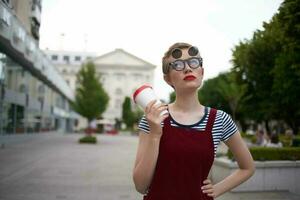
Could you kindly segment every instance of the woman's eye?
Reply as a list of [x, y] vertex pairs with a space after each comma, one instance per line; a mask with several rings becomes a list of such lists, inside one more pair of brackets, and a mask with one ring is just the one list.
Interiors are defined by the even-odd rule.
[[174, 65], [175, 68], [182, 68], [183, 64], [182, 62], [175, 62]]
[[191, 59], [189, 63], [191, 66], [198, 66], [199, 62], [197, 59]]

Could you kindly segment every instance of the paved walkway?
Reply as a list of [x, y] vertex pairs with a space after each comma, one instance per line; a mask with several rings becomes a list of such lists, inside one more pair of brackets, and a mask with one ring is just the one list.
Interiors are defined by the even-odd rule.
[[[82, 135], [76, 134], [70, 134], [49, 133], [45, 134], [20, 135], [8, 136], [0, 136], [0, 200], [47, 200], [60, 199], [83, 200], [141, 200], [143, 196], [136, 192], [132, 180], [132, 169], [134, 162], [137, 145], [137, 137], [123, 136], [97, 135], [99, 143], [95, 145], [79, 144], [77, 142]], [[258, 200], [299, 200], [300, 197], [289, 193], [280, 192], [276, 193], [228, 193], [216, 199], [219, 200], [235, 200], [242, 199], [249, 200], [253, 199]]]

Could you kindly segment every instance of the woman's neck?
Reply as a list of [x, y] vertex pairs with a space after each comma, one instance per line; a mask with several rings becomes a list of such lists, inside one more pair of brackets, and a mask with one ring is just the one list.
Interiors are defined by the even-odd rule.
[[176, 99], [172, 107], [178, 111], [183, 112], [194, 112], [202, 107], [201, 103], [199, 102], [197, 89], [195, 92], [185, 93], [176, 93]]

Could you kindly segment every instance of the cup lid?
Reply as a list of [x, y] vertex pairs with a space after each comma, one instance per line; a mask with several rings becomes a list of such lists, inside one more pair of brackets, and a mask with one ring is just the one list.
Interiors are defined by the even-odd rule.
[[152, 90], [152, 87], [150, 85], [146, 84], [143, 85], [136, 90], [133, 95], [133, 99], [136, 104], [136, 96], [142, 91], [147, 88], [151, 88]]

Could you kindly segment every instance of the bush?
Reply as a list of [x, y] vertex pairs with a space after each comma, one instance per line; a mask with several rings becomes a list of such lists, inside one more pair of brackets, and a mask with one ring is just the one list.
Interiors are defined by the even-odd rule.
[[279, 139], [281, 143], [282, 143], [284, 147], [290, 147], [292, 144], [292, 137], [290, 136], [283, 135], [279, 135]]
[[248, 139], [250, 141], [252, 141], [256, 139], [256, 136], [254, 135], [247, 134], [244, 132], [242, 132], [240, 133], [242, 137]]
[[89, 143], [93, 144], [97, 143], [97, 138], [93, 136], [85, 136], [79, 139], [79, 143]]
[[[252, 156], [254, 160], [259, 161], [281, 160], [300, 160], [300, 148], [298, 147], [285, 147], [281, 148], [263, 147], [250, 147], [249, 149]], [[227, 154], [227, 157], [234, 160], [233, 155], [229, 150]]]

